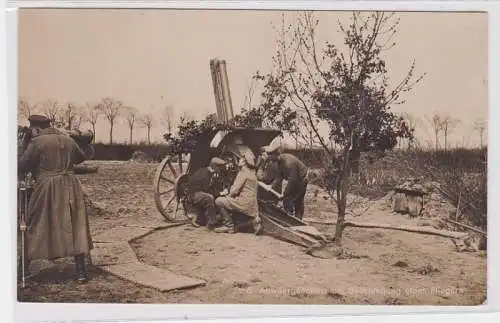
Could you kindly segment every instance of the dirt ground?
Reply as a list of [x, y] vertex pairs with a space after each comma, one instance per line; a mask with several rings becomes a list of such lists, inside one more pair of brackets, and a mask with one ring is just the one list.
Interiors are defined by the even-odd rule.
[[[167, 268], [173, 272], [207, 280], [206, 286], [164, 293], [123, 280], [96, 268], [90, 268], [90, 281], [84, 285], [78, 285], [73, 281], [74, 269], [70, 259], [63, 259], [52, 263], [40, 262], [33, 264], [35, 272], [40, 271], [25, 290], [18, 290], [19, 301], [42, 302], [176, 303], [329, 304], [480, 305], [486, 300], [486, 257], [479, 253], [458, 253], [449, 239], [433, 236], [389, 230], [375, 229], [346, 228], [343, 240], [346, 255], [340, 259], [321, 259], [305, 254], [303, 248], [271, 237], [243, 233], [231, 234], [215, 234], [200, 228], [181, 226], [158, 231], [132, 244], [138, 256], [145, 263]], [[154, 206], [152, 184], [156, 164], [120, 162], [92, 162], [99, 166], [99, 173], [80, 176], [87, 194], [102, 212], [91, 217], [92, 235], [97, 234], [131, 220], [162, 222], [162, 218]], [[306, 198], [306, 218], [335, 221], [334, 208], [321, 192], [311, 187]], [[391, 213], [380, 203], [374, 203], [365, 213], [356, 217], [355, 221], [360, 221], [416, 225], [416, 221]], [[326, 233], [332, 233], [335, 227], [324, 225], [317, 227]]]

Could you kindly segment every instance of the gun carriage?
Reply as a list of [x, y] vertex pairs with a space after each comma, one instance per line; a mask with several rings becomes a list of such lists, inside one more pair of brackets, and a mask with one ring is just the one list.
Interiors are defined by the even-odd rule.
[[[167, 222], [189, 222], [196, 210], [190, 206], [187, 198], [186, 185], [189, 175], [202, 167], [206, 167], [212, 157], [218, 157], [225, 160], [227, 167], [219, 179], [217, 188], [218, 192], [230, 187], [237, 173], [236, 167], [238, 159], [246, 152], [250, 152], [255, 156], [259, 155], [261, 147], [268, 145], [282, 132], [278, 129], [232, 128], [225, 130], [207, 130], [194, 138], [194, 146], [188, 154], [171, 154], [164, 158], [157, 169], [154, 178], [154, 196], [157, 209]], [[320, 248], [326, 245], [326, 238], [319, 232], [301, 220], [287, 213], [277, 204], [259, 200], [259, 216], [262, 222], [262, 228], [261, 233], [270, 235], [312, 249]], [[233, 114], [226, 71], [225, 61], [211, 60], [210, 64], [214, 86], [214, 92], [217, 109], [217, 116], [220, 123], [229, 124]]]

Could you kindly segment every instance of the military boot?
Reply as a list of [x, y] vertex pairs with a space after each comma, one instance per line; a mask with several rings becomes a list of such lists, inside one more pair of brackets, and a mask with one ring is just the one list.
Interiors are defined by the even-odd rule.
[[263, 227], [261, 218], [259, 217], [261, 216], [258, 216], [254, 218], [252, 222], [254, 234], [257, 235], [259, 235], [262, 231], [262, 227]]
[[79, 283], [84, 283], [88, 280], [88, 275], [86, 269], [85, 258], [84, 254], [81, 254], [74, 256], [75, 266], [76, 267], [77, 281]]
[[226, 212], [225, 212], [222, 214], [223, 218], [223, 222], [222, 226], [219, 227], [214, 229], [214, 232], [219, 233], [235, 233], [236, 231], [236, 229], [234, 223], [233, 223], [231, 215]]

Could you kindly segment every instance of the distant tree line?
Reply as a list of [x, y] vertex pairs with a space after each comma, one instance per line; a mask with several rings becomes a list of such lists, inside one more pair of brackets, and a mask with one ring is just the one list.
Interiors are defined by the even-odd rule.
[[89, 125], [94, 134], [94, 141], [96, 132], [97, 125], [102, 122], [108, 123], [109, 128], [108, 133], [109, 143], [113, 145], [113, 133], [118, 123], [125, 123], [129, 131], [128, 143], [132, 144], [134, 139], [133, 137], [134, 129], [139, 126], [145, 129], [147, 137], [147, 143], [151, 145], [151, 131], [153, 127], [160, 125], [167, 131], [172, 131], [174, 126], [173, 114], [174, 112], [172, 106], [166, 106], [162, 108], [162, 113], [161, 117], [157, 118], [150, 114], [141, 114], [137, 108], [125, 104], [123, 101], [114, 99], [110, 97], [106, 97], [97, 102], [88, 102], [83, 105], [72, 102], [61, 103], [55, 100], [47, 99], [46, 101], [33, 103], [21, 97], [18, 103], [18, 116], [20, 120], [28, 120], [31, 115], [36, 114], [41, 114], [49, 118], [54, 126], [69, 129], [80, 129], [84, 123]]
[[[451, 145], [449, 139], [451, 134], [456, 130], [457, 126], [464, 123], [461, 119], [452, 116], [446, 113], [439, 113], [435, 112], [426, 116], [422, 120], [409, 113], [402, 113], [401, 116], [413, 132], [419, 127], [432, 131], [429, 134], [433, 139], [426, 144], [422, 142], [418, 142], [415, 137], [409, 139], [406, 144], [409, 149], [418, 146], [421, 148], [433, 148], [436, 150], [443, 150], [445, 151], [454, 148], [466, 148], [470, 139], [468, 135], [473, 131], [479, 140], [479, 148], [484, 148], [487, 144], [486, 136], [487, 128], [487, 120], [479, 118], [474, 120], [470, 125], [469, 133], [464, 135], [461, 141], [456, 142], [454, 146]], [[401, 149], [402, 142], [400, 142], [400, 147]]]

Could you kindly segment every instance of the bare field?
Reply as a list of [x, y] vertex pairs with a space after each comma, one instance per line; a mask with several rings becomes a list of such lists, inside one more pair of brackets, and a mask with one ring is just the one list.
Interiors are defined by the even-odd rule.
[[[41, 265], [45, 269], [37, 275], [25, 290], [19, 290], [19, 301], [43, 302], [184, 303], [353, 304], [460, 305], [479, 305], [486, 300], [486, 258], [478, 253], [457, 253], [450, 239], [391, 230], [347, 228], [344, 235], [344, 245], [350, 256], [343, 259], [319, 259], [305, 254], [302, 248], [267, 236], [240, 233], [232, 235], [212, 233], [186, 225], [156, 232], [134, 243], [133, 247], [142, 261], [156, 266], [168, 268], [174, 272], [207, 280], [207, 286], [163, 293], [128, 282], [95, 268], [90, 269], [91, 280], [86, 285], [77, 285], [73, 280], [73, 268], [69, 259]], [[86, 192], [95, 204], [105, 212], [91, 217], [93, 235], [134, 220], [161, 222], [162, 218], [154, 206], [152, 182], [156, 164], [148, 164], [121, 162], [92, 162], [100, 167], [98, 174], [81, 175], [81, 180]], [[335, 220], [334, 206], [311, 186], [306, 197], [306, 217], [322, 220]], [[393, 214], [380, 203], [374, 201], [374, 206], [355, 220], [359, 221], [404, 224], [413, 224], [417, 221]], [[325, 232], [333, 232], [334, 228], [324, 225], [320, 229]]]

